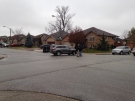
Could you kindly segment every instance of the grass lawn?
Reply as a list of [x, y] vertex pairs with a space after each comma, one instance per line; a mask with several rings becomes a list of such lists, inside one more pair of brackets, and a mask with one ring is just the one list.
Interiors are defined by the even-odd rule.
[[29, 50], [40, 49], [39, 47], [35, 46], [34, 46], [30, 48], [29, 48], [25, 46], [19, 46], [15, 47], [9, 47], [12, 49], [25, 50]]
[[87, 49], [83, 49], [83, 53], [111, 53], [111, 50], [107, 51], [102, 51], [94, 49], [90, 49], [86, 48]]

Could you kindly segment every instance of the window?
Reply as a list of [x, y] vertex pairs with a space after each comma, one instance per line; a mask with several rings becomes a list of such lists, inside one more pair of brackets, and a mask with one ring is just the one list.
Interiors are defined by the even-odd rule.
[[90, 42], [94, 42], [94, 36], [90, 36]]
[[94, 48], [94, 45], [92, 44], [90, 44], [90, 48]]
[[108, 39], [110, 38], [106, 37], [106, 41], [108, 41]]
[[65, 46], [57, 46], [57, 48], [65, 48]]

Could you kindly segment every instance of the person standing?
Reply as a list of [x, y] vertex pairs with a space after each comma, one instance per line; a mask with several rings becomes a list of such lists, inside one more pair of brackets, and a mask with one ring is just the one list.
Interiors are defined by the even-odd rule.
[[80, 55], [79, 48], [79, 44], [76, 44], [75, 48], [76, 50], [77, 57], [81, 56]]
[[78, 47], [79, 52], [79, 56], [82, 56], [82, 52], [83, 48], [81, 44], [79, 44]]

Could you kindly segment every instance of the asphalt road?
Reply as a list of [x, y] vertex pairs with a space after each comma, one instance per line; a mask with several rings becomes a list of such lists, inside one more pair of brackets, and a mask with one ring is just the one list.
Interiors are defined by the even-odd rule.
[[8, 49], [3, 49], [0, 49], [0, 54], [5, 54], [6, 58], [2, 60], [0, 60], [0, 90], [12, 90], [29, 91], [49, 93], [68, 97], [73, 98], [74, 98], [85, 101], [135, 101], [135, 57], [132, 55], [103, 55], [85, 54], [84, 53], [82, 57], [70, 56], [66, 55], [58, 56], [53, 56], [52, 54], [48, 53], [43, 53], [40, 51], [27, 51]]

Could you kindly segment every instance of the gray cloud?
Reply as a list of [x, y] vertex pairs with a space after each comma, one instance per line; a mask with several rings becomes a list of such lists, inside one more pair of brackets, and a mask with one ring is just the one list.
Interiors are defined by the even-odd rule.
[[125, 30], [129, 30], [133, 27], [135, 26], [134, 22], [135, 14], [135, 1], [133, 0], [71, 0], [22, 0], [0, 0], [0, 35], [7, 35], [9, 34], [9, 30], [5, 28], [1, 27], [4, 25], [10, 27], [14, 29], [19, 28], [23, 28], [23, 31], [26, 33], [30, 32], [31, 34], [35, 35], [46, 32], [44, 30], [45, 26], [47, 26], [47, 22], [55, 20], [56, 19], [51, 17], [52, 14], [56, 14], [54, 10], [58, 5], [61, 6], [69, 6], [70, 8], [69, 14], [70, 13], [75, 13], [75, 15], [72, 20], [74, 26], [79, 26], [83, 29], [89, 28], [92, 27], [96, 27], [103, 30], [119, 35], [121, 35], [124, 31]]

